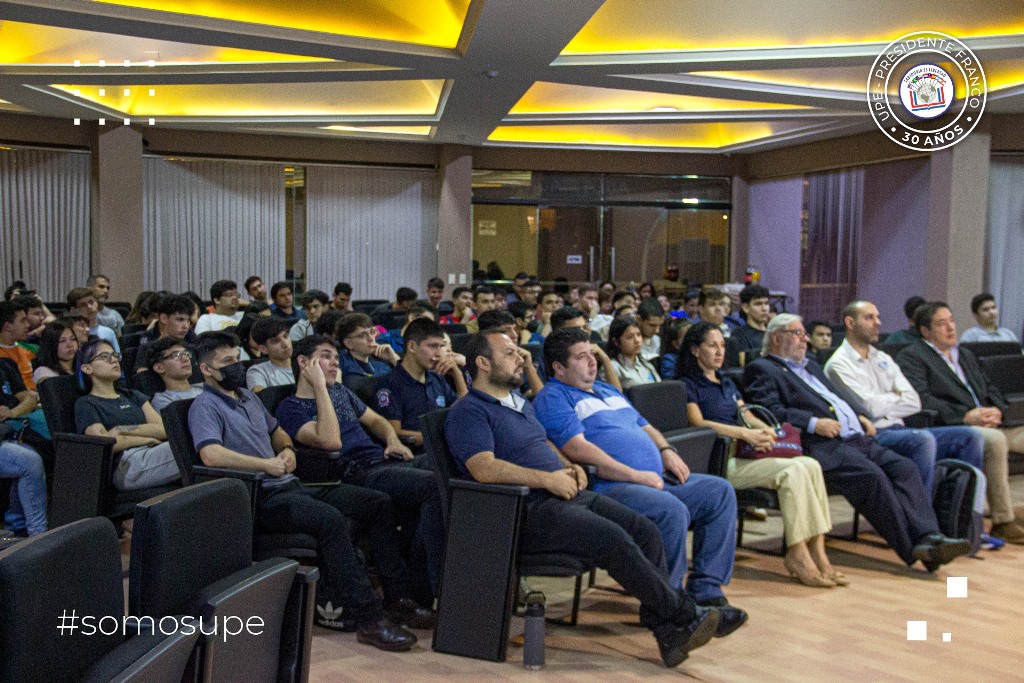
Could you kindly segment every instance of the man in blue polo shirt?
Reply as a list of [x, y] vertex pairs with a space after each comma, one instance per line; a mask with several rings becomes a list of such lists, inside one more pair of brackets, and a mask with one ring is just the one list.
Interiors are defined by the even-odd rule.
[[343, 378], [381, 376], [390, 373], [393, 367], [400, 362], [400, 357], [390, 345], [376, 342], [377, 331], [370, 317], [363, 313], [347, 313], [339, 320], [335, 329], [336, 338], [341, 348], [339, 355], [340, 368]]
[[436, 309], [426, 300], [418, 300], [411, 303], [408, 308], [406, 321], [401, 328], [391, 329], [377, 337], [377, 343], [390, 345], [397, 354], [405, 354], [404, 334], [407, 327], [414, 321], [423, 318], [428, 318], [432, 321], [436, 321], [438, 317]]
[[[421, 553], [410, 553], [409, 562], [417, 579], [428, 580], [430, 585], [398, 598], [399, 604], [415, 609], [408, 601], [416, 599], [423, 605], [431, 605], [439, 587], [444, 545], [444, 528], [439, 490], [433, 472], [407, 466], [413, 456], [387, 420], [364, 405], [354, 393], [337, 382], [338, 356], [335, 344], [329, 337], [315, 335], [297, 342], [293, 357], [293, 369], [296, 379], [296, 395], [283, 399], [275, 413], [285, 431], [297, 442], [314, 448], [342, 451], [338, 473], [344, 482], [380, 491], [390, 496], [406, 541], [402, 547], [422, 547], [425, 561], [417, 560]], [[370, 438], [370, 432], [386, 445], [382, 446]]]
[[[452, 405], [458, 397], [467, 394], [466, 382], [453, 354], [446, 351], [443, 329], [431, 319], [421, 318], [408, 323], [403, 334], [406, 351], [402, 361], [394, 370], [383, 378], [375, 397], [377, 411], [391, 422], [399, 436], [408, 438], [419, 448], [424, 445], [419, 419], [427, 412]], [[456, 386], [454, 391], [445, 378], [449, 377]]]
[[204, 392], [195, 399], [189, 411], [189, 428], [203, 464], [210, 466], [261, 472], [266, 474], [255, 515], [256, 528], [261, 532], [310, 534], [317, 540], [322, 579], [317, 589], [317, 625], [337, 630], [351, 630], [350, 623], [354, 623], [359, 641], [389, 651], [408, 651], [416, 642], [416, 636], [402, 628], [384, 613], [383, 604], [353, 547], [347, 517], [370, 530], [371, 546], [386, 549], [387, 545], [373, 540], [395, 532], [389, 497], [382, 493], [348, 486], [305, 488], [293, 474], [296, 462], [292, 440], [254, 394], [244, 388], [246, 370], [239, 360], [238, 339], [230, 333], [214, 331], [199, 336], [196, 351], [205, 383]]
[[[619, 391], [596, 379], [597, 367], [587, 333], [578, 329], [562, 329], [546, 338], [544, 349], [551, 378], [534, 401], [534, 408], [550, 439], [572, 462], [597, 466], [600, 479], [594, 488], [658, 524], [665, 547], [671, 586], [681, 586], [687, 570], [686, 535], [692, 519], [694, 530], [694, 566], [685, 589], [700, 605], [717, 607], [722, 615], [716, 636], [728, 635], [747, 620], [745, 611], [729, 606], [720, 587], [730, 581], [735, 552], [736, 500], [732, 486], [723, 478], [702, 474], [691, 474], [676, 451], [655, 428], [648, 423]], [[675, 482], [667, 482], [662, 474], [666, 471]]]
[[564, 460], [549, 441], [530, 404], [514, 390], [522, 385], [524, 361], [512, 339], [499, 330], [490, 330], [471, 337], [466, 354], [474, 388], [454, 405], [448, 416], [444, 431], [453, 456], [463, 471], [479, 482], [526, 486], [530, 488], [522, 546], [527, 553], [568, 553], [604, 568], [630, 594], [640, 599], [640, 622], [654, 631], [665, 666], [674, 667], [686, 659], [689, 651], [705, 644], [715, 634], [720, 618], [718, 609], [697, 606], [689, 595], [668, 583], [663, 546], [655, 524], [607, 497], [586, 490], [586, 475], [580, 467]]

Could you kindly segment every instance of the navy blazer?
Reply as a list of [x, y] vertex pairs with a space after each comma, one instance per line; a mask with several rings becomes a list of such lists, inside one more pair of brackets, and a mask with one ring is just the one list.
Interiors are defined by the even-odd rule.
[[[939, 416], [938, 420], [940, 425], [962, 425], [965, 414], [976, 406], [969, 390], [936, 350], [922, 340], [909, 345], [898, 354], [896, 360], [909, 382], [920, 395], [923, 409], [935, 410]], [[966, 378], [982, 406], [996, 407], [1005, 412], [1007, 408], [1006, 400], [983, 371], [973, 353], [961, 344], [959, 350], [959, 362]]]
[[[760, 404], [769, 409], [780, 422], [787, 422], [802, 431], [801, 437], [805, 450], [828, 439], [807, 430], [811, 418], [837, 419], [834, 408], [809, 385], [788, 368], [781, 360], [771, 356], [767, 358], [759, 358], [745, 367], [743, 378], [745, 388], [743, 392], [746, 402]], [[832, 382], [825, 375], [820, 365], [813, 360], [808, 360], [806, 370], [836, 395], [840, 395]]]

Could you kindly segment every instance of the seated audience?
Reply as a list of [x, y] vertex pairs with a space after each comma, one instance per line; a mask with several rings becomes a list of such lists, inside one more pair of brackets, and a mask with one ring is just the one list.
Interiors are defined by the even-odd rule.
[[[478, 318], [480, 333], [490, 330], [498, 330], [507, 335], [509, 339], [516, 340], [518, 335], [515, 319], [511, 313], [506, 310], [497, 309], [481, 314]], [[543, 359], [535, 359], [529, 351], [517, 345], [520, 355], [524, 358], [525, 364], [523, 374], [525, 376], [524, 383], [520, 388], [522, 395], [531, 398], [537, 394], [543, 386], [543, 380], [540, 375], [539, 365]], [[469, 361], [467, 356], [467, 367]]]
[[661, 355], [661, 338], [659, 333], [665, 321], [665, 313], [657, 299], [649, 297], [641, 301], [637, 309], [637, 324], [642, 336], [641, 357], [649, 361]]
[[417, 301], [418, 295], [416, 291], [408, 287], [400, 287], [396, 292], [396, 300], [393, 302], [386, 302], [376, 307], [373, 312], [374, 314], [392, 311], [396, 312], [400, 311], [404, 312], [408, 310], [413, 303]]
[[0, 437], [7, 432], [9, 437], [25, 443], [44, 453], [52, 464], [52, 448], [50, 442], [50, 432], [41, 408], [37, 391], [27, 388], [15, 363], [8, 358], [0, 359]]
[[369, 316], [362, 313], [348, 313], [336, 325], [335, 336], [342, 349], [340, 353], [341, 372], [343, 377], [358, 376], [382, 376], [388, 374], [401, 360], [398, 354], [390, 345], [377, 343], [377, 331]]
[[663, 546], [656, 525], [606, 496], [586, 490], [586, 472], [578, 466], [570, 463], [551, 447], [530, 403], [514, 392], [523, 382], [524, 359], [513, 339], [494, 328], [471, 338], [466, 360], [473, 380], [473, 389], [452, 407], [445, 428], [447, 442], [463, 473], [480, 482], [529, 486], [532, 494], [526, 498], [527, 515], [521, 546], [522, 552], [570, 554], [605, 569], [630, 594], [640, 599], [640, 623], [654, 632], [664, 664], [672, 668], [686, 659], [690, 651], [708, 642], [718, 629], [720, 614], [717, 609], [698, 607], [690, 596], [668, 582]]
[[734, 563], [737, 513], [735, 492], [725, 480], [712, 475], [691, 473], [673, 446], [635, 410], [622, 394], [609, 385], [596, 380], [597, 366], [587, 334], [581, 330], [561, 330], [544, 341], [550, 379], [532, 405], [550, 440], [572, 463], [597, 466], [596, 490], [657, 524], [664, 545], [670, 586], [682, 588], [688, 568], [686, 541], [691, 523], [694, 530], [693, 567], [684, 589], [700, 605], [719, 609], [720, 621], [716, 636], [726, 636], [747, 621], [747, 613], [728, 604], [721, 587], [729, 583]]
[[294, 377], [291, 367], [292, 343], [288, 335], [291, 326], [286, 318], [271, 317], [258, 319], [253, 326], [251, 336], [262, 356], [266, 356], [267, 360], [253, 365], [246, 371], [246, 383], [249, 390], [256, 393], [267, 387], [294, 384]]
[[79, 432], [93, 436], [113, 437], [116, 441], [112, 450], [120, 455], [113, 476], [113, 485], [120, 490], [137, 490], [164, 485], [180, 480], [180, 474], [158, 412], [154, 409], [145, 395], [135, 390], [120, 390], [115, 384], [121, 377], [120, 356], [106, 340], [96, 339], [87, 343], [80, 349], [76, 358], [76, 368], [84, 387], [89, 393], [76, 401], [74, 409], [76, 426]]
[[700, 321], [701, 299], [701, 289], [695, 288], [687, 290], [684, 296], [683, 302], [681, 308], [682, 313], [693, 322]]
[[[727, 473], [728, 481], [738, 489], [761, 487], [778, 490], [787, 550], [783, 563], [794, 580], [812, 587], [831, 587], [850, 583], [844, 574], [833, 568], [825, 551], [825, 535], [832, 527], [827, 493], [821, 467], [815, 459], [802, 455], [791, 457], [767, 457], [754, 459], [728, 458]], [[721, 436], [749, 444], [758, 451], [766, 452], [775, 447], [776, 431], [752, 414], [748, 414], [745, 425], [740, 419], [744, 404], [734, 382], [720, 373], [725, 357], [725, 340], [717, 326], [704, 322], [691, 326], [681, 346], [679, 369], [688, 393], [687, 412], [689, 424], [695, 427], [710, 427]]]
[[113, 330], [98, 323], [97, 318], [97, 302], [92, 290], [87, 287], [80, 287], [71, 290], [66, 297], [69, 307], [87, 319], [89, 326], [89, 334], [108, 342], [116, 352], [120, 351], [116, 336]]
[[148, 302], [156, 295], [156, 292], [150, 291], [142, 291], [136, 298], [131, 310], [125, 320], [126, 325], [142, 325], [144, 329], [152, 320], [152, 316], [149, 310]]
[[699, 298], [699, 320], [717, 325], [725, 338], [729, 338], [733, 328], [725, 320], [731, 309], [731, 302], [728, 294], [715, 288], [701, 290]]
[[591, 351], [597, 360], [598, 364], [598, 379], [611, 385], [621, 392], [623, 390], [613, 363], [601, 344], [594, 341], [589, 322], [583, 311], [570, 306], [560, 308], [552, 315], [551, 322], [553, 332], [560, 329], [573, 328], [583, 329], [591, 340]]
[[609, 327], [607, 352], [624, 391], [635, 385], [660, 382], [661, 378], [654, 366], [641, 355], [642, 337], [639, 327], [633, 319], [620, 317], [615, 319]]
[[302, 294], [301, 302], [305, 317], [297, 321], [290, 329], [289, 338], [294, 342], [314, 334], [314, 326], [321, 316], [327, 309], [330, 299], [326, 293], [320, 290], [311, 289]]
[[475, 333], [479, 332], [479, 327], [477, 319], [478, 316], [488, 311], [498, 309], [498, 304], [495, 289], [488, 285], [480, 285], [473, 291], [473, 302], [474, 314], [471, 320], [465, 323], [468, 333]]
[[635, 308], [636, 303], [635, 298], [631, 292], [625, 291], [620, 291], [610, 295], [610, 302], [609, 311], [605, 311], [604, 303], [601, 304], [601, 311], [599, 314], [592, 316], [590, 321], [592, 330], [600, 335], [603, 341], [608, 341], [609, 329], [613, 320], [620, 316], [619, 310], [623, 307]]
[[931, 492], [924, 489], [917, 468], [907, 459], [878, 445], [872, 438], [876, 431], [871, 421], [855, 412], [839, 395], [818, 364], [806, 356], [806, 336], [800, 317], [792, 314], [778, 314], [767, 325], [762, 356], [746, 366], [743, 377], [746, 401], [766, 406], [780, 423], [788, 422], [800, 431], [803, 450], [820, 463], [829, 492], [844, 496], [870, 523], [908, 566], [920, 559], [929, 572], [971, 550], [966, 540], [948, 538], [941, 534], [932, 506]]
[[92, 289], [97, 305], [97, 319], [98, 323], [113, 330], [116, 336], [120, 336], [125, 322], [120, 313], [116, 310], [106, 305], [110, 295], [111, 281], [107, 276], [100, 274], [94, 274], [87, 279], [86, 286]]
[[812, 321], [809, 325], [808, 349], [809, 353], [813, 354], [819, 351], [823, 351], [832, 348], [833, 341], [832, 328], [828, 323], [821, 321]]
[[264, 283], [260, 277], [253, 275], [246, 279], [244, 283], [244, 288], [251, 302], [261, 302], [269, 306], [274, 303], [272, 299], [267, 296], [266, 288]]
[[80, 347], [86, 343], [90, 337], [86, 318], [73, 311], [69, 311], [62, 314], [60, 320], [70, 326], [74, 333], [79, 346]]
[[[438, 277], [433, 277], [428, 280], [426, 288], [427, 292], [427, 299], [434, 308], [438, 310], [439, 314], [443, 316], [451, 314], [454, 309], [454, 303], [443, 301], [445, 285], [444, 281]], [[453, 294], [453, 299], [458, 295]]]
[[161, 297], [155, 304], [155, 310], [159, 313], [154, 327], [139, 338], [139, 349], [135, 364], [134, 372], [140, 372], [146, 369], [146, 356], [145, 347], [150, 343], [164, 337], [170, 337], [191, 346], [197, 337], [191, 330], [191, 314], [193, 310], [193, 303], [183, 295], [167, 295]]
[[[390, 496], [398, 521], [409, 538], [408, 546], [415, 544], [424, 550], [428, 559], [420, 574], [429, 579], [430, 589], [420, 598], [423, 605], [432, 605], [440, 584], [440, 575], [444, 546], [444, 529], [440, 495], [432, 472], [407, 466], [413, 456], [386, 419], [364, 405], [354, 393], [337, 382], [338, 358], [335, 343], [329, 337], [313, 336], [297, 342], [293, 359], [297, 385], [295, 395], [280, 402], [276, 415], [282, 427], [294, 441], [313, 448], [342, 451], [337, 473], [345, 483], [370, 488]], [[429, 617], [431, 611], [415, 604], [409, 595], [401, 598], [399, 608], [421, 612], [421, 617]], [[383, 447], [372, 439], [371, 435], [383, 442]]]
[[32, 377], [37, 386], [48, 378], [71, 375], [74, 371], [74, 360], [80, 344], [71, 325], [61, 319], [45, 326], [40, 340], [39, 351], [32, 363], [34, 369]]
[[759, 285], [747, 285], [740, 292], [739, 297], [741, 310], [745, 320], [745, 324], [733, 330], [730, 337], [741, 352], [751, 349], [760, 349], [763, 341], [764, 331], [771, 317], [770, 292], [766, 287]]
[[922, 297], [916, 295], [907, 299], [904, 305], [904, 311], [905, 315], [908, 320], [908, 327], [897, 331], [888, 336], [885, 343], [888, 345], [895, 344], [907, 344], [919, 341], [921, 337], [915, 324], [915, 313], [917, 308], [928, 301]]
[[1017, 336], [1010, 329], [998, 326], [998, 310], [993, 294], [984, 292], [973, 297], [971, 301], [971, 310], [977, 324], [963, 332], [960, 338], [960, 342], [990, 342], [1001, 341], [1018, 342]]
[[419, 448], [423, 446], [423, 438], [420, 427], [420, 418], [427, 412], [452, 405], [458, 397], [467, 394], [466, 383], [454, 357], [444, 349], [444, 333], [440, 326], [431, 319], [417, 319], [407, 325], [403, 336], [406, 350], [401, 362], [394, 370], [383, 377], [375, 397], [377, 411], [388, 420], [400, 436], [408, 438]]
[[351, 305], [353, 290], [352, 286], [346, 282], [338, 282], [335, 286], [333, 292], [333, 297], [331, 303], [332, 309], [343, 312], [350, 312], [353, 310]]
[[8, 359], [13, 362], [21, 374], [22, 382], [27, 389], [34, 391], [36, 386], [33, 376], [32, 360], [36, 357], [34, 353], [19, 344], [27, 337], [28, 327], [28, 321], [24, 308], [17, 306], [14, 301], [6, 301], [0, 302], [0, 359]]
[[190, 326], [194, 328], [201, 314], [208, 311], [205, 303], [202, 299], [196, 292], [190, 290], [182, 293], [182, 296], [186, 297], [190, 302], [192, 306], [190, 316]]
[[388, 330], [377, 337], [377, 343], [389, 345], [399, 354], [403, 354], [405, 350], [404, 343], [404, 333], [409, 324], [415, 320], [422, 318], [428, 318], [433, 321], [437, 320], [437, 311], [426, 301], [415, 301], [407, 306], [406, 320], [400, 328]]
[[526, 284], [531, 278], [526, 272], [519, 272], [513, 277], [512, 291], [505, 299], [505, 304], [506, 306], [514, 301], [523, 301], [523, 290]]
[[687, 332], [694, 323], [689, 318], [681, 317], [670, 319], [664, 336], [662, 340], [662, 348], [659, 372], [662, 378], [680, 378], [679, 352], [682, 347], [683, 340]]
[[557, 310], [563, 306], [564, 302], [562, 295], [555, 291], [549, 291], [541, 293], [539, 307], [537, 313], [537, 318], [540, 324], [538, 331], [542, 339], [552, 332], [550, 322], [551, 315]]
[[366, 531], [385, 591], [398, 598], [402, 564], [395, 542], [395, 526], [389, 496], [367, 489], [345, 485], [306, 488], [294, 475], [296, 456], [291, 439], [257, 397], [244, 388], [245, 371], [238, 354], [238, 339], [226, 332], [207, 332], [198, 340], [197, 355], [205, 381], [204, 392], [194, 400], [189, 412], [189, 426], [195, 446], [204, 465], [266, 473], [255, 512], [255, 527], [260, 533], [302, 533], [312, 535], [317, 541], [321, 579], [317, 586], [315, 624], [334, 630], [351, 630], [355, 625], [358, 641], [388, 651], [408, 651], [416, 642], [416, 636], [402, 628], [385, 613], [383, 602], [354, 548], [347, 518]]
[[507, 312], [511, 314], [515, 320], [516, 334], [516, 338], [519, 344], [543, 344], [543, 337], [533, 329], [538, 326], [535, 316], [536, 311], [535, 306], [531, 305], [524, 301], [515, 301], [507, 305]]
[[345, 312], [331, 308], [329, 308], [322, 313], [313, 328], [314, 334], [334, 337], [336, 327], [339, 321], [347, 315]]
[[271, 315], [285, 320], [292, 324], [306, 317], [305, 312], [293, 305], [294, 300], [292, 286], [286, 282], [282, 281], [274, 284], [271, 289], [271, 296], [273, 303], [271, 306]]
[[[45, 471], [42, 459], [37, 451], [26, 444], [19, 442], [13, 432], [5, 433], [0, 425], [0, 477], [11, 480], [9, 507], [4, 516], [4, 528], [16, 537], [25, 537], [44, 533], [48, 529], [47, 510], [47, 491]], [[0, 407], [1, 414], [5, 407]], [[6, 364], [0, 360], [0, 365]]]
[[658, 299], [658, 294], [652, 282], [646, 282], [641, 284], [637, 291], [638, 296], [642, 300], [648, 298]]
[[25, 310], [28, 326], [28, 330], [25, 341], [20, 344], [37, 354], [38, 346], [42, 332], [46, 324], [56, 319], [51, 315], [47, 315], [45, 306], [39, 297], [33, 294], [31, 295], [21, 295], [13, 300], [16, 306]]
[[193, 384], [189, 381], [193, 373], [193, 363], [194, 357], [191, 351], [178, 341], [168, 336], [148, 345], [147, 367], [162, 378], [165, 389], [155, 394], [150, 401], [155, 411], [160, 412], [170, 403], [179, 400], [184, 400], [197, 397], [202, 391], [203, 387], [201, 383]]
[[[240, 323], [235, 329], [227, 328], [226, 331], [230, 331], [238, 337], [240, 341], [240, 356], [243, 361], [257, 360], [264, 357], [258, 347], [252, 339], [251, 334], [254, 324], [263, 316], [246, 313]], [[269, 306], [267, 310], [269, 313]]]
[[[464, 287], [457, 287], [453, 290], [452, 299], [453, 310], [450, 314], [441, 316], [440, 324], [465, 324], [472, 320], [476, 320], [476, 314], [472, 311], [473, 299], [473, 293], [471, 289], [463, 286]], [[436, 306], [431, 300], [431, 305]]]
[[577, 308], [582, 311], [588, 320], [588, 324], [594, 317], [600, 313], [599, 294], [598, 289], [588, 284], [583, 284], [579, 289]]
[[1008, 407], [1005, 398], [983, 371], [973, 353], [957, 343], [956, 325], [951, 310], [944, 302], [929, 302], [918, 307], [915, 313], [915, 321], [922, 339], [908, 346], [898, 354], [897, 361], [910, 384], [920, 396], [923, 408], [938, 411], [938, 425], [968, 425], [980, 430], [984, 439], [984, 470], [988, 479], [989, 501], [993, 524], [989, 534], [1010, 543], [1024, 544], [1024, 531], [1016, 520], [1007, 488], [992, 497], [993, 488], [1007, 486], [1008, 468], [1008, 451], [1024, 452], [1024, 427], [1002, 427], [1003, 414]]
[[214, 307], [214, 312], [202, 314], [196, 323], [193, 333], [198, 334], [209, 331], [219, 331], [239, 324], [244, 314], [240, 309], [240, 302], [237, 285], [234, 281], [226, 280], [221, 280], [214, 283], [209, 290]]

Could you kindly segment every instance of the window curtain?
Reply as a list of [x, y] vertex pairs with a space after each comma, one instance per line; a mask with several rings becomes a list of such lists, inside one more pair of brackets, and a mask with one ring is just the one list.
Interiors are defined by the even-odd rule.
[[863, 221], [863, 203], [864, 173], [862, 168], [858, 168], [808, 176], [805, 188], [805, 224], [802, 231], [800, 311], [805, 320], [822, 320], [834, 324], [839, 323], [841, 311], [857, 295], [857, 257]]
[[46, 301], [64, 301], [66, 295], [72, 288], [84, 285], [87, 279], [90, 259], [90, 156], [86, 153], [63, 151], [21, 150], [0, 150], [0, 285], [5, 288], [15, 280], [23, 280]]
[[398, 286], [411, 286], [425, 299], [425, 281], [436, 274], [437, 254], [439, 185], [435, 170], [421, 170], [311, 166], [306, 169], [306, 198], [307, 222], [306, 255], [309, 287], [331, 292], [336, 282], [347, 281], [353, 286], [355, 299], [380, 298], [393, 299]]
[[285, 177], [282, 165], [210, 160], [177, 160], [149, 157], [144, 160], [144, 285], [147, 289], [180, 292], [191, 290], [206, 298], [213, 283], [222, 279], [235, 280], [241, 288], [247, 276], [258, 275], [269, 285], [285, 276]]
[[[1024, 261], [1024, 195], [1021, 191], [1024, 186], [1024, 160], [1012, 162], [994, 162], [990, 165], [989, 186], [989, 222], [987, 246], [987, 288], [995, 296], [1000, 312], [1000, 325], [1013, 331], [1019, 338], [1024, 331], [1024, 301], [1020, 294], [1021, 272]], [[959, 323], [960, 330], [966, 329], [974, 324], [971, 319]]]

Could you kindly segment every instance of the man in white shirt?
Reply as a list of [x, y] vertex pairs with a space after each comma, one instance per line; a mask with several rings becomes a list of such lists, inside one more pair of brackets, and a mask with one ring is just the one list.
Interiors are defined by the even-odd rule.
[[196, 334], [211, 331], [221, 331], [228, 327], [236, 326], [241, 322], [243, 314], [240, 310], [240, 301], [236, 282], [228, 280], [216, 281], [211, 287], [210, 292], [215, 309], [215, 313], [207, 313], [199, 317], [194, 330]]
[[1019, 338], [1008, 328], [998, 326], [998, 310], [993, 294], [984, 292], [972, 298], [971, 305], [972, 313], [978, 325], [965, 330], [960, 337], [960, 342], [995, 342], [1000, 341], [1017, 342]]

